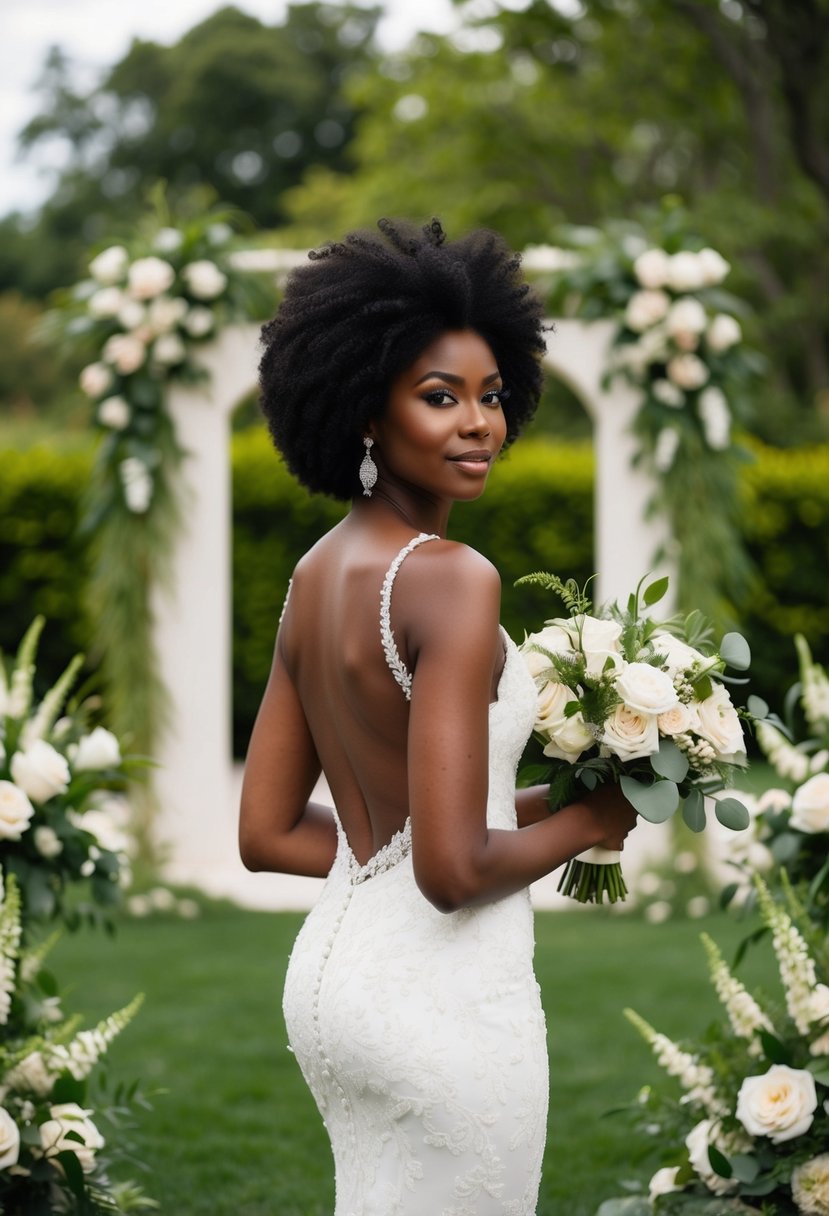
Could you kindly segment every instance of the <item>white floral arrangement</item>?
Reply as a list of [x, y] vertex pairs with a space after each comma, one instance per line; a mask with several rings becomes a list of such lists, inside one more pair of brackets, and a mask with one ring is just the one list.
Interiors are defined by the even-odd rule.
[[[84, 707], [60, 716], [83, 659], [78, 655], [49, 691], [36, 704], [34, 694], [36, 649], [45, 620], [39, 616], [30, 626], [8, 671], [0, 652], [0, 874], [16, 876], [27, 919], [48, 919], [60, 915], [73, 927], [82, 918], [101, 918], [117, 906], [130, 879], [130, 856], [134, 847], [129, 824], [129, 805], [123, 795], [129, 776], [140, 762], [123, 758], [117, 737], [101, 725], [90, 728]], [[88, 887], [92, 902], [67, 905], [64, 899], [68, 884], [83, 883]]]
[[65, 1017], [51, 979], [46, 980], [42, 965], [55, 937], [35, 949], [22, 949], [22, 901], [15, 876], [0, 880], [0, 1210], [12, 1216], [25, 1213], [100, 1213], [156, 1208], [133, 1184], [114, 1184], [107, 1175], [107, 1145], [94, 1110], [88, 1106], [87, 1079], [115, 1037], [131, 1022], [144, 999], [139, 995], [122, 1009], [100, 1021], [93, 1029], [77, 1030], [77, 1019]]
[[[723, 681], [726, 665], [745, 671], [751, 659], [747, 644], [739, 633], [725, 634], [717, 650], [711, 646], [711, 630], [698, 612], [660, 624], [644, 612], [662, 600], [669, 582], [663, 578], [643, 587], [643, 579], [623, 609], [615, 601], [593, 616], [591, 600], [574, 583], [546, 573], [534, 573], [517, 581], [539, 585], [559, 594], [571, 615], [547, 620], [543, 629], [527, 636], [520, 649], [539, 690], [534, 734], [550, 764], [529, 767], [521, 773], [522, 784], [550, 781], [550, 806], [554, 811], [604, 782], [616, 783], [639, 814], [651, 822], [664, 823], [681, 807], [685, 823], [697, 833], [706, 826], [706, 797], [725, 789], [747, 762], [741, 717], [751, 718], [749, 711], [736, 708]], [[617, 855], [594, 849], [568, 864], [558, 888], [581, 902], [617, 902], [627, 894]], [[736, 798], [723, 797], [711, 802], [718, 822], [738, 832], [749, 825], [748, 811]]]
[[678, 1043], [657, 1031], [633, 1009], [625, 1015], [650, 1045], [659, 1064], [679, 1084], [679, 1100], [645, 1089], [634, 1107], [648, 1134], [657, 1142], [665, 1164], [651, 1177], [648, 1199], [609, 1200], [600, 1207], [600, 1216], [644, 1216], [648, 1213], [760, 1212], [782, 1216], [825, 1216], [829, 1211], [829, 993], [824, 963], [797, 925], [804, 912], [790, 891], [788, 911], [774, 900], [761, 878], [754, 878], [763, 922], [771, 936], [783, 993], [783, 1004], [774, 1006], [753, 996], [728, 966], [714, 940], [703, 934], [712, 982], [728, 1021], [698, 1044]]

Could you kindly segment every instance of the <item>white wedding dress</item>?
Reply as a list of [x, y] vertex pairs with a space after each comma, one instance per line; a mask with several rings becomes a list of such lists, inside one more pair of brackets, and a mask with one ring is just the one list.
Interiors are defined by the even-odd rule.
[[[340, 827], [338, 853], [320, 898], [298, 935], [285, 980], [284, 1009], [290, 1042], [327, 1127], [335, 1160], [337, 1216], [535, 1216], [545, 1138], [548, 1085], [545, 1021], [532, 965], [534, 938], [528, 890], [473, 908], [442, 915], [420, 893], [412, 870], [410, 822], [365, 865], [359, 866]], [[500, 829], [515, 829], [514, 781], [517, 764], [534, 722], [535, 686], [514, 644], [502, 630], [507, 654], [496, 700], [490, 708], [488, 825]], [[413, 548], [431, 538], [421, 533], [393, 562], [383, 587], [381, 635], [387, 659], [405, 694], [409, 678], [395, 648], [388, 613], [392, 583], [401, 562]]]

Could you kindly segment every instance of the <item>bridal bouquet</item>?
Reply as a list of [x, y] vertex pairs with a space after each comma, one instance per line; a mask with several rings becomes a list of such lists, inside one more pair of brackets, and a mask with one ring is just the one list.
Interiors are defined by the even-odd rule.
[[[559, 594], [570, 616], [548, 620], [542, 630], [526, 637], [521, 650], [539, 691], [535, 733], [550, 764], [525, 769], [522, 781], [550, 781], [550, 806], [555, 811], [606, 781], [616, 783], [640, 815], [652, 822], [664, 822], [681, 806], [684, 820], [693, 831], [703, 831], [706, 821], [705, 796], [726, 789], [735, 770], [747, 764], [741, 718], [752, 715], [735, 707], [723, 682], [725, 666], [746, 670], [750, 660], [748, 645], [739, 633], [726, 634], [715, 651], [711, 643], [711, 629], [696, 610], [683, 620], [658, 624], [643, 612], [663, 599], [669, 580], [660, 578], [643, 588], [643, 579], [623, 609], [615, 601], [593, 616], [591, 599], [574, 583], [543, 572], [524, 576], [518, 583], [534, 583]], [[616, 902], [627, 895], [617, 853], [599, 849], [582, 854], [568, 864], [558, 889], [582, 902]], [[726, 827], [740, 831], [749, 825], [749, 812], [736, 798], [722, 797], [714, 801], [715, 816]]]

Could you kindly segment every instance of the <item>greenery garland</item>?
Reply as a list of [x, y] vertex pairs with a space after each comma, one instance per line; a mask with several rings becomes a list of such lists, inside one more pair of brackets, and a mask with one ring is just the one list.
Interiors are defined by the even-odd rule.
[[170, 386], [201, 381], [207, 375], [197, 362], [198, 348], [214, 339], [223, 325], [235, 319], [267, 317], [275, 301], [271, 282], [234, 266], [234, 213], [216, 208], [174, 223], [159, 195], [152, 215], [131, 240], [106, 246], [89, 262], [89, 276], [61, 297], [51, 319], [53, 335], [89, 351], [90, 361], [80, 374], [80, 385], [94, 407], [93, 421], [102, 438], [86, 498], [82, 528], [91, 537], [93, 561], [89, 598], [98, 659], [107, 691], [112, 726], [133, 750], [150, 754], [169, 719], [168, 699], [153, 644], [152, 588], [169, 582], [172, 548], [181, 523], [182, 504], [178, 472], [186, 455], [178, 442], [168, 406]]
[[561, 232], [560, 248], [534, 247], [530, 261], [540, 270], [552, 315], [611, 320], [617, 323], [605, 385], [621, 376], [642, 394], [633, 428], [639, 444], [636, 460], [649, 470], [656, 486], [648, 511], [667, 514], [678, 563], [678, 601], [686, 610], [695, 607], [721, 621], [732, 616], [732, 606], [746, 591], [751, 569], [739, 535], [738, 471], [748, 454], [733, 442], [732, 427], [747, 420], [751, 382], [763, 367], [760, 359], [741, 345], [742, 331], [738, 318], [746, 307], [722, 287], [730, 268], [725, 259], [688, 230], [686, 215], [678, 207], [668, 207], [645, 227], [629, 222], [610, 222], [603, 228], [567, 228]]

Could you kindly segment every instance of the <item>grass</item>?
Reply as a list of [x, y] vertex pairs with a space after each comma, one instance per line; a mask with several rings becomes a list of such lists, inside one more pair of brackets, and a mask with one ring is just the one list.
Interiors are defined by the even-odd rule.
[[[91, 932], [63, 938], [52, 960], [62, 986], [72, 988], [66, 1003], [92, 1021], [126, 1003], [138, 990], [147, 993], [145, 1007], [109, 1051], [113, 1081], [140, 1077], [145, 1091], [158, 1091], [136, 1134], [136, 1153], [149, 1167], [141, 1182], [167, 1216], [329, 1216], [334, 1209], [330, 1151], [319, 1117], [287, 1047], [279, 1000], [287, 958], [302, 917], [297, 914], [265, 914], [214, 903], [195, 922], [162, 917], [122, 922], [114, 939]], [[716, 1013], [716, 1000], [708, 984], [699, 934], [703, 927], [717, 939], [728, 958], [746, 927], [722, 916], [652, 926], [635, 917], [593, 912], [538, 913], [536, 965], [548, 1018], [551, 1064], [551, 1116], [538, 1216], [593, 1216], [600, 1201], [618, 1192], [623, 1178], [650, 1176], [623, 1116], [605, 1117], [608, 1110], [626, 1103], [659, 1073], [645, 1045], [620, 1014], [628, 1004], [669, 1035], [696, 1035]], [[751, 981], [768, 978], [772, 966], [766, 951], [751, 951], [741, 974]]]

